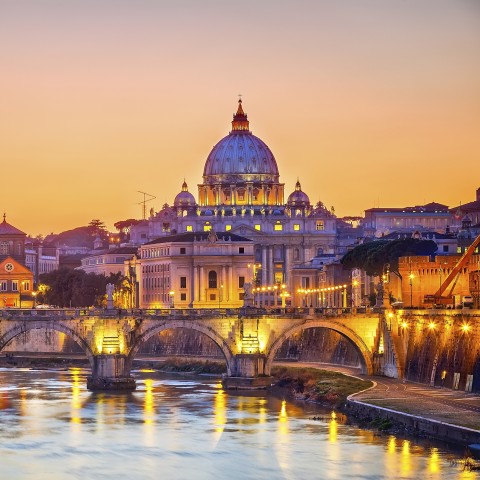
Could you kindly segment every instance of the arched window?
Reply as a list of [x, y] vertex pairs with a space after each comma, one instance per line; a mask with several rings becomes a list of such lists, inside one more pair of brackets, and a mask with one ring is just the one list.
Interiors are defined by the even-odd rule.
[[208, 277], [209, 287], [211, 289], [216, 289], [217, 287], [217, 275], [216, 271], [209, 271]]
[[318, 247], [320, 248], [317, 248], [317, 256], [320, 256], [324, 254], [324, 249], [322, 247]]
[[299, 260], [300, 254], [299, 250], [300, 249], [296, 248], [294, 250], [294, 260]]

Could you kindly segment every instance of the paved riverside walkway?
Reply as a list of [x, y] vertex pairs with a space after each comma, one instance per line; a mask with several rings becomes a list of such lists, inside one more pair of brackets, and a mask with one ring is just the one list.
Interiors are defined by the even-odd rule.
[[480, 395], [446, 388], [433, 387], [423, 384], [399, 380], [381, 376], [369, 376], [361, 375], [359, 369], [330, 364], [309, 362], [275, 362], [274, 365], [316, 368], [336, 371], [375, 382], [375, 387], [354, 395], [353, 399], [366, 403], [414, 415], [480, 431]]

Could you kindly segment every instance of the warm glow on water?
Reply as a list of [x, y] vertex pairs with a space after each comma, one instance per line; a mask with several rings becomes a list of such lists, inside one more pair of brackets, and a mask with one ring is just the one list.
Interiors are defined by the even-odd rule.
[[86, 390], [86, 371], [78, 369], [66, 371], [24, 371], [12, 369], [0, 369], [0, 456], [2, 463], [0, 478], [10, 480], [30, 478], [37, 480], [90, 479], [232, 479], [341, 479], [345, 478], [384, 479], [475, 479], [475, 473], [463, 472], [462, 466], [451, 463], [456, 454], [446, 452], [440, 446], [362, 430], [347, 424], [343, 415], [308, 405], [300, 405], [262, 393], [250, 392], [246, 394], [225, 392], [216, 379], [162, 375], [156, 372], [136, 372], [137, 392], [125, 394], [91, 393]]

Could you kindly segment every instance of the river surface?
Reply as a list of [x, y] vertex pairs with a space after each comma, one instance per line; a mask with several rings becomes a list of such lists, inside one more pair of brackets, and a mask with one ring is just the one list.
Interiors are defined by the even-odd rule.
[[218, 380], [210, 377], [169, 376], [153, 371], [134, 371], [138, 390], [129, 394], [92, 393], [86, 390], [86, 370], [73, 368], [65, 371], [15, 369], [0, 369], [0, 480], [29, 479], [67, 480], [122, 479], [270, 479], [470, 479], [477, 478], [474, 472], [464, 472], [462, 465], [450, 461], [460, 456], [434, 444], [382, 435], [348, 425], [344, 416], [309, 405], [300, 405], [266, 394], [233, 394], [224, 392]]

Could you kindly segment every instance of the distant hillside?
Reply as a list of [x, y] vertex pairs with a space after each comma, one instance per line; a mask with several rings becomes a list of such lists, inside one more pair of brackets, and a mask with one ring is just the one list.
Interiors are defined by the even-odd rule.
[[90, 226], [82, 226], [84, 227], [79, 227], [56, 234], [51, 234], [46, 236], [44, 240], [45, 242], [52, 243], [58, 246], [62, 245], [75, 246], [80, 246], [87, 247], [93, 250], [93, 246], [95, 238], [92, 234]]

